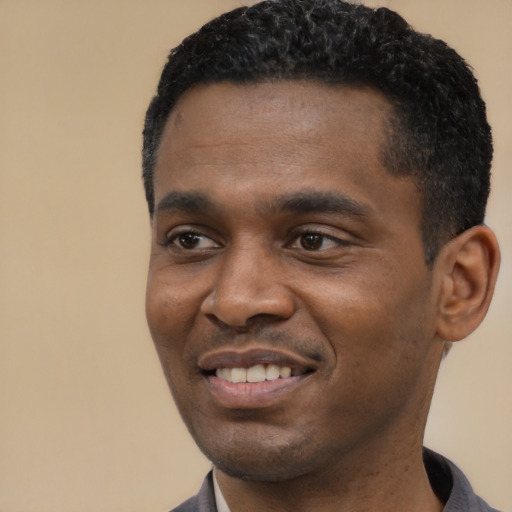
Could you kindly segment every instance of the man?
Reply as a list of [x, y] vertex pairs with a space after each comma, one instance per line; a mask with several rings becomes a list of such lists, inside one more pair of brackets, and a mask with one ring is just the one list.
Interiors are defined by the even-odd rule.
[[464, 60], [442, 42], [413, 31], [400, 16], [386, 9], [372, 9], [335, 0], [275, 0], [237, 9], [211, 22], [172, 51], [146, 118], [143, 155], [144, 182], [152, 223], [152, 249], [147, 288], [147, 314], [149, 326], [175, 401], [192, 436], [214, 466], [199, 494], [174, 510], [181, 511], [447, 511], [493, 511], [475, 494], [459, 469], [444, 458], [423, 448], [423, 434], [438, 369], [446, 344], [464, 338], [480, 324], [489, 306], [499, 266], [499, 249], [493, 232], [483, 224], [492, 152], [490, 130], [477, 84]]

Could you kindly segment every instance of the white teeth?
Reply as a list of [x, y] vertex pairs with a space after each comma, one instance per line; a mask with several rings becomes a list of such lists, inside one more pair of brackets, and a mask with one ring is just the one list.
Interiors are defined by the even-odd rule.
[[275, 365], [269, 365], [266, 370], [266, 380], [274, 380], [278, 379], [280, 375], [280, 371], [279, 366]]
[[216, 376], [221, 379], [233, 383], [255, 383], [274, 380], [281, 378], [287, 378], [292, 375], [292, 371], [290, 367], [281, 367], [271, 364], [266, 367], [262, 364], [258, 364], [247, 369], [243, 368], [218, 368], [216, 371]]
[[229, 368], [220, 368], [216, 370], [216, 376], [222, 379], [222, 380], [231, 381], [231, 369]]
[[287, 378], [291, 376], [291, 368], [287, 367], [281, 367], [280, 370], [280, 378]]
[[247, 371], [247, 382], [253, 383], [257, 382], [261, 382], [265, 381], [266, 375], [265, 369], [263, 365], [257, 365], [250, 367]]
[[231, 371], [231, 382], [236, 383], [242, 383], [247, 382], [247, 370], [243, 368], [233, 368]]

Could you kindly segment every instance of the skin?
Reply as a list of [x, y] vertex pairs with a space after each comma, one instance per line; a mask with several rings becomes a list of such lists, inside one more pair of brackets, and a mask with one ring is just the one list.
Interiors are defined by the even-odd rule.
[[[155, 214], [152, 220], [152, 248], [147, 287], [147, 318], [158, 354], [178, 408], [195, 441], [214, 464], [218, 482], [232, 512], [258, 510], [440, 510], [442, 506], [429, 485], [421, 459], [423, 432], [445, 339], [450, 338], [456, 292], [464, 287], [466, 273], [450, 279], [460, 246], [449, 247], [433, 268], [426, 266], [420, 228], [420, 194], [410, 179], [389, 176], [379, 158], [386, 143], [385, 122], [391, 107], [385, 98], [371, 89], [334, 88], [309, 82], [280, 82], [251, 85], [216, 84], [197, 86], [184, 94], [170, 115], [162, 141], [155, 173]], [[273, 362], [294, 367], [300, 375], [277, 383], [228, 384], [212, 375], [216, 366], [248, 366]], [[452, 298], [452, 310], [443, 308]]]

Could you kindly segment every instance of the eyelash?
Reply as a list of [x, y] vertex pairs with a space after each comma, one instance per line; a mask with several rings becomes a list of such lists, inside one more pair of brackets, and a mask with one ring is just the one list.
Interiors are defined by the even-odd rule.
[[[322, 245], [327, 241], [333, 242], [337, 246], [346, 247], [352, 245], [348, 241], [328, 234], [324, 232], [319, 230], [310, 229], [293, 233], [292, 243], [289, 244], [289, 246], [293, 246], [295, 244], [300, 244], [302, 249], [308, 252], [320, 252]], [[320, 247], [317, 249], [308, 249], [303, 246], [300, 239], [308, 236], [319, 237], [320, 239]]]
[[215, 245], [219, 245], [215, 240], [201, 232], [191, 229], [184, 229], [184, 230], [174, 233], [171, 236], [167, 235], [163, 245], [167, 247], [175, 246], [179, 249], [186, 250], [191, 250], [193, 249], [188, 249], [184, 247], [178, 243], [176, 243], [179, 238], [189, 235], [194, 236], [201, 239], [207, 239], [212, 241]]
[[[325, 247], [322, 251], [322, 246], [325, 245], [326, 241], [331, 242], [340, 247], [346, 247], [352, 245], [348, 241], [328, 234], [320, 230], [310, 229], [303, 229], [290, 233], [290, 242], [285, 245], [286, 248], [297, 248], [311, 253], [318, 252], [322, 252], [329, 249]], [[195, 250], [219, 248], [223, 246], [210, 237], [193, 229], [185, 229], [166, 237], [162, 245], [169, 247], [173, 246], [179, 250], [190, 251]], [[196, 237], [199, 241], [210, 240], [213, 245], [207, 248], [185, 247], [180, 243], [179, 238], [186, 236]], [[319, 242], [318, 247], [306, 248], [303, 243], [307, 236], [313, 237], [317, 237]]]

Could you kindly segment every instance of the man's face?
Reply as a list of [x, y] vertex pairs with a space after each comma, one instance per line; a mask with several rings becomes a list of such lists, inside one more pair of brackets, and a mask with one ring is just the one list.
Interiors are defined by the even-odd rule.
[[147, 316], [151, 332], [178, 409], [197, 443], [218, 468], [234, 476], [265, 480], [281, 480], [324, 470], [335, 471], [345, 461], [380, 455], [390, 446], [419, 444], [443, 344], [436, 336], [436, 274], [425, 265], [420, 228], [420, 195], [411, 180], [392, 177], [384, 169], [380, 156], [386, 143], [385, 124], [391, 106], [373, 90], [323, 86], [309, 82], [281, 82], [252, 85], [223, 84], [199, 86], [187, 92], [173, 110], [164, 133], [155, 174], [155, 212], [152, 224], [153, 239], [147, 291]]

